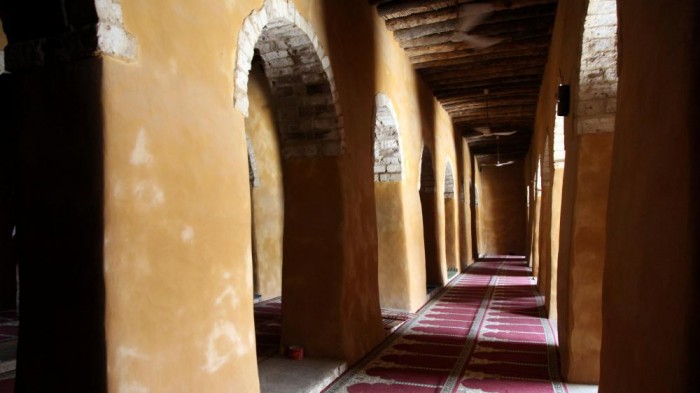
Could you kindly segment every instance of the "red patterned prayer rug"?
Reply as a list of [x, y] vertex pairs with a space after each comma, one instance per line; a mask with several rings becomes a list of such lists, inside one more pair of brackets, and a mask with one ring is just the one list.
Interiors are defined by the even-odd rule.
[[14, 392], [16, 360], [16, 352], [18, 337], [18, 319], [15, 310], [8, 310], [4, 311], [0, 311], [0, 393], [9, 393]]
[[[281, 338], [282, 308], [282, 300], [280, 296], [269, 300], [259, 302], [254, 305], [254, 315], [256, 338], [256, 348], [258, 363], [278, 353], [280, 349]], [[383, 326], [387, 334], [392, 333], [407, 321], [415, 317], [415, 314], [403, 311], [381, 308], [383, 322]]]
[[530, 270], [522, 259], [505, 258], [498, 261], [478, 262], [469, 268], [467, 272], [451, 282], [444, 292], [424, 306], [415, 317], [402, 326], [370, 355], [326, 388], [326, 393], [345, 392], [355, 393], [364, 392], [407, 392], [476, 393], [499, 392], [540, 393], [568, 393], [558, 374], [557, 344], [550, 325], [545, 316], [542, 299], [530, 278]]

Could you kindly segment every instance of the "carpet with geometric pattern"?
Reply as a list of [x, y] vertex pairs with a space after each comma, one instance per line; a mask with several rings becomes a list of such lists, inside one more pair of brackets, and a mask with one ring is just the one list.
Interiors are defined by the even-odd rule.
[[511, 392], [528, 393], [567, 393], [567, 389], [559, 378], [556, 339], [544, 310], [543, 301], [531, 277], [531, 272], [522, 258], [504, 257], [476, 263], [455, 279], [437, 296], [418, 311], [417, 316], [408, 321], [368, 356], [326, 388], [326, 393], [345, 392], [384, 392], [499, 393]]

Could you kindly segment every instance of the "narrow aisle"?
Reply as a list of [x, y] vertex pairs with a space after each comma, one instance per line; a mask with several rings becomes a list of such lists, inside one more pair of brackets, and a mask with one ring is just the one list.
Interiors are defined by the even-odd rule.
[[415, 318], [405, 324], [370, 355], [328, 387], [324, 392], [426, 392], [511, 392], [528, 393], [567, 392], [565, 385], [561, 383], [558, 370], [556, 341], [549, 323], [545, 316], [542, 299], [530, 277], [530, 270], [523, 261], [509, 258], [477, 262], [450, 284], [444, 292], [421, 309]]

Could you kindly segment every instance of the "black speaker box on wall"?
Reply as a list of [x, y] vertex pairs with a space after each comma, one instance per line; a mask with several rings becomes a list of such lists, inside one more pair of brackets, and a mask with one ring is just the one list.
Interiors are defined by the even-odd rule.
[[567, 116], [570, 112], [570, 85], [559, 84], [557, 94], [557, 116]]

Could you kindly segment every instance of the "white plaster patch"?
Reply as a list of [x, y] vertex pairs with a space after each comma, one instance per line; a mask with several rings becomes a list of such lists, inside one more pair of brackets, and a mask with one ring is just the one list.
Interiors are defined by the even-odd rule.
[[131, 153], [130, 159], [130, 163], [137, 166], [142, 165], [146, 165], [150, 163], [153, 159], [152, 154], [148, 151], [147, 146], [147, 137], [145, 129], [141, 128], [138, 133], [136, 140], [135, 146]]
[[98, 15], [99, 21], [97, 25], [98, 29], [98, 47], [104, 53], [128, 60], [135, 60], [138, 49], [135, 38], [123, 28], [123, 14], [120, 0], [95, 0], [95, 8]]
[[188, 243], [192, 243], [194, 238], [194, 229], [190, 226], [185, 226], [181, 233], [181, 237], [182, 241]]
[[223, 274], [223, 278], [225, 279], [229, 279], [231, 277], [231, 273], [229, 272], [224, 272]]
[[149, 183], [145, 181], [140, 181], [135, 184], [132, 189], [132, 194], [135, 198], [143, 203], [148, 207], [155, 207], [163, 204], [165, 200], [164, 194], [162, 190], [157, 185]]
[[119, 370], [119, 384], [118, 393], [149, 393], [150, 389], [128, 378], [126, 370], [127, 366], [126, 362], [133, 359], [142, 360], [146, 360], [149, 358], [134, 347], [120, 346], [116, 351], [117, 358], [116, 363]]
[[136, 257], [134, 261], [134, 265], [138, 271], [147, 274], [151, 273], [151, 266], [149, 261], [148, 258], [144, 257]]
[[170, 72], [175, 75], [178, 73], [178, 65], [177, 61], [173, 58], [172, 57], [169, 61], [169, 64]]
[[213, 373], [220, 369], [225, 363], [229, 361], [232, 356], [236, 355], [240, 357], [248, 352], [248, 347], [243, 341], [233, 323], [222, 321], [218, 321], [208, 337], [206, 355], [206, 363], [202, 368], [209, 373]]
[[117, 199], [121, 199], [124, 195], [124, 189], [123, 185], [121, 181], [116, 181], [114, 185], [112, 191], [113, 189], [112, 193], [116, 200]]
[[230, 298], [230, 306], [233, 308], [237, 308], [240, 303], [239, 299], [235, 292], [234, 288], [231, 286], [227, 286], [225, 290], [218, 296], [215, 302], [216, 305], [221, 305], [227, 297]]

